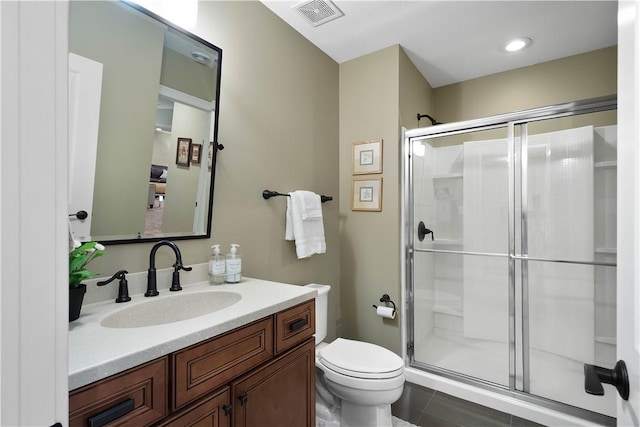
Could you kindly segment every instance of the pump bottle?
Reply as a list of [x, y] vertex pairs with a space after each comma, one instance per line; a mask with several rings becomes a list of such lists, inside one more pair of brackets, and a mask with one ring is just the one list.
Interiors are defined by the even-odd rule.
[[226, 283], [239, 283], [241, 280], [241, 257], [239, 251], [239, 244], [231, 244], [230, 252], [226, 256]]
[[220, 245], [214, 245], [210, 247], [214, 250], [213, 251], [209, 263], [208, 273], [210, 285], [219, 285], [224, 283], [226, 278], [225, 273], [225, 261], [224, 257], [220, 253]]

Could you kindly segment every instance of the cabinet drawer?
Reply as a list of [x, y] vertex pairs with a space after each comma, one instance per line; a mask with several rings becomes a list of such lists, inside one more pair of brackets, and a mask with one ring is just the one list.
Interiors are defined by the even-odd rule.
[[168, 365], [168, 359], [164, 357], [71, 392], [69, 399], [69, 426], [84, 426], [91, 425], [88, 420], [93, 419], [97, 425], [119, 426], [126, 425], [147, 426], [167, 415]]
[[315, 299], [306, 302], [278, 313], [275, 316], [276, 328], [275, 349], [276, 355], [300, 343], [311, 336], [315, 333]]
[[172, 357], [172, 363], [174, 379], [172, 398], [172, 409], [177, 409], [213, 390], [218, 388], [237, 376], [268, 360], [273, 357], [273, 318], [269, 317], [223, 335], [174, 353]]

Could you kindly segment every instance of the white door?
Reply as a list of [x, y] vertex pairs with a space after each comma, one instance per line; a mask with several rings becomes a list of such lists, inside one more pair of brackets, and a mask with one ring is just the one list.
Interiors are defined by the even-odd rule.
[[88, 215], [85, 220], [74, 216], [69, 217], [74, 237], [79, 240], [90, 240], [91, 223], [99, 121], [103, 64], [69, 52], [69, 196], [69, 215], [75, 214], [80, 211], [85, 211]]
[[[617, 422], [619, 426], [640, 426], [640, 205], [640, 132], [638, 120], [640, 116], [640, 53], [640, 28], [638, 20], [640, 9], [640, 1], [619, 1], [618, 28], [618, 204], [617, 210], [618, 220], [617, 242], [618, 248], [617, 287], [617, 359], [625, 362], [629, 374], [630, 390], [629, 400], [625, 401], [618, 397]], [[605, 393], [616, 392], [609, 386], [605, 386]]]
[[0, 168], [2, 172], [0, 178], [0, 345], [0, 426], [50, 426], [57, 422], [68, 425], [67, 342], [68, 324], [67, 187], [68, 163], [67, 144], [67, 59], [68, 3], [64, 1], [0, 1], [0, 91]]

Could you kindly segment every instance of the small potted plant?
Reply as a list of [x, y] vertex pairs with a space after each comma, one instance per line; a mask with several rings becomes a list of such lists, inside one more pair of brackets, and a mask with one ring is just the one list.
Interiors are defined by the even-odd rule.
[[87, 264], [94, 259], [104, 254], [105, 248], [103, 245], [97, 242], [87, 242], [81, 245], [80, 242], [74, 241], [74, 248], [69, 254], [69, 322], [73, 321], [79, 318], [81, 308], [84, 295], [86, 291], [86, 285], [82, 283], [85, 280], [98, 276], [100, 274], [86, 270]]

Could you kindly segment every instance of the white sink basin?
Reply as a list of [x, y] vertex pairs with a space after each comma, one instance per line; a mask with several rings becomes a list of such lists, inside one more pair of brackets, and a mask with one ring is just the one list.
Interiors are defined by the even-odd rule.
[[131, 328], [146, 327], [170, 323], [194, 318], [212, 313], [234, 305], [241, 300], [241, 295], [235, 292], [221, 291], [204, 291], [200, 292], [183, 293], [151, 298], [147, 301], [124, 308], [107, 316], [102, 320], [101, 325], [110, 328]]

